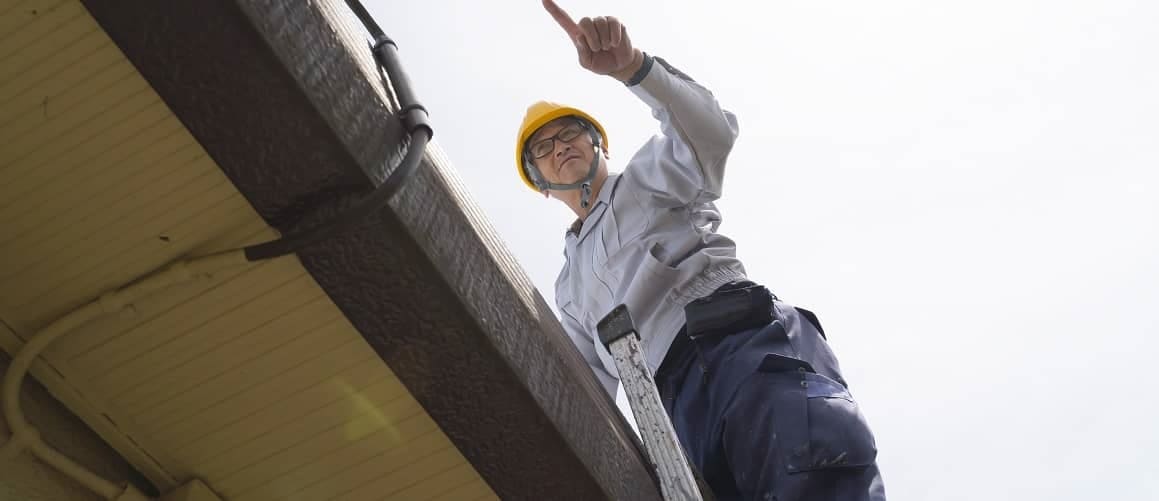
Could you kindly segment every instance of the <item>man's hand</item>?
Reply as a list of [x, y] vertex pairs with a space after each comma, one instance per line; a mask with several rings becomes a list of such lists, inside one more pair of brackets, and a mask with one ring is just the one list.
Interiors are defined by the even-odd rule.
[[580, 64], [584, 68], [601, 75], [609, 75], [621, 81], [629, 80], [643, 63], [643, 53], [633, 47], [625, 27], [614, 17], [583, 18], [577, 23], [561, 8], [552, 0], [542, 0], [543, 5], [573, 42], [577, 50]]

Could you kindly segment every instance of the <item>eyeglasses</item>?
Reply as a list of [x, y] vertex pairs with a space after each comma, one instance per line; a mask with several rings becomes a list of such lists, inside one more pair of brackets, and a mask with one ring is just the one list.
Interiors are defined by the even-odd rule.
[[586, 130], [580, 123], [575, 123], [564, 127], [553, 136], [539, 140], [530, 146], [529, 151], [535, 159], [543, 158], [555, 150], [555, 139], [566, 143], [573, 140]]

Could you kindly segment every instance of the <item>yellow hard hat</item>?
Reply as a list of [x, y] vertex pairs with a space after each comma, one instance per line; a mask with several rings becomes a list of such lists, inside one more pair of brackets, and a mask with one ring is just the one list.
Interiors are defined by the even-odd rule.
[[608, 141], [605, 129], [595, 118], [580, 109], [548, 101], [539, 101], [529, 106], [519, 129], [515, 150], [515, 157], [518, 173], [526, 185], [536, 192], [540, 191], [526, 170], [530, 162], [525, 162], [524, 155], [526, 148], [526, 143], [539, 128], [557, 118], [568, 116], [577, 116], [591, 123], [597, 130], [601, 137], [601, 146], [606, 153]]

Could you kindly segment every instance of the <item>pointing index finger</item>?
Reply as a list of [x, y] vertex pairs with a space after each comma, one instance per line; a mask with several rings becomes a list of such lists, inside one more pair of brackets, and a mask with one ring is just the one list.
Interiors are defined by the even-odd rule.
[[573, 38], [580, 34], [580, 29], [573, 19], [560, 7], [552, 0], [542, 0], [542, 4], [560, 26]]

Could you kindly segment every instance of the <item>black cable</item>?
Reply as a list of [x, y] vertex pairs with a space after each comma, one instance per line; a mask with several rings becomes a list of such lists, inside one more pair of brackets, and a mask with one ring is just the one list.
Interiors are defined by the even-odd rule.
[[247, 260], [254, 261], [278, 257], [296, 252], [301, 249], [331, 236], [384, 207], [402, 184], [420, 164], [429, 137], [424, 131], [414, 132], [406, 155], [400, 164], [381, 185], [357, 205], [351, 208], [327, 222], [301, 232], [287, 235], [275, 240], [246, 247], [244, 250]]
[[385, 71], [400, 106], [398, 115], [410, 137], [407, 152], [401, 162], [389, 175], [368, 197], [330, 221], [297, 233], [286, 235], [278, 239], [244, 248], [245, 257], [251, 262], [292, 254], [303, 248], [333, 235], [386, 206], [390, 199], [421, 163], [423, 154], [433, 134], [426, 109], [416, 101], [409, 81], [399, 62], [396, 43], [389, 39], [358, 0], [347, 0], [347, 4], [366, 28], [374, 40], [371, 50], [380, 71]]
[[377, 39], [385, 33], [361, 3], [359, 0], [346, 0], [347, 5], [359, 19], [370, 34], [372, 38]]

